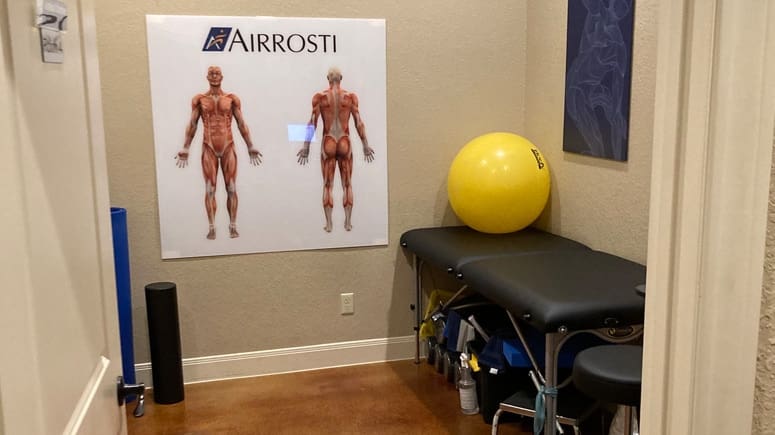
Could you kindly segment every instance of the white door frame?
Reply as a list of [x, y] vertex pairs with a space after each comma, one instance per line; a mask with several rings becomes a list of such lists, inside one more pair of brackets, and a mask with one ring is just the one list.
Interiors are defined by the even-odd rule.
[[[119, 407], [116, 400], [116, 377], [121, 370], [107, 174], [93, 0], [75, 0], [68, 2], [69, 30], [64, 34], [65, 62], [60, 65], [41, 64], [38, 31], [34, 26], [35, 0], [0, 0], [0, 99], [4, 104], [0, 108], [0, 197], [4, 199], [0, 212], [0, 342], [3, 346], [0, 367], [0, 434], [32, 434], [55, 433], [87, 435], [126, 434], [124, 407]], [[60, 227], [49, 223], [64, 216], [52, 211], [85, 205], [85, 194], [72, 203], [59, 189], [45, 190], [59, 182], [70, 189], [65, 192], [81, 189], [91, 195], [94, 202], [78, 214], [74, 215], [84, 230], [65, 244], [59, 244]], [[70, 180], [51, 171], [53, 158], [44, 159], [37, 156], [60, 156], [73, 153], [79, 173]], [[65, 137], [62, 143], [34, 133], [47, 129]], [[75, 219], [68, 219], [66, 229], [78, 228]], [[49, 256], [40, 254], [49, 244], [54, 252]], [[83, 280], [68, 280], [71, 275], [89, 276]], [[50, 326], [60, 329], [53, 340]], [[60, 165], [74, 162], [63, 158]]]
[[[34, 336], [30, 328], [29, 295], [26, 289], [30, 286], [28, 254], [22, 247], [26, 246], [27, 230], [22, 196], [21, 171], [18, 164], [20, 157], [16, 145], [20, 139], [15, 111], [16, 95], [11, 64], [10, 33], [7, 26], [8, 18], [5, 0], [0, 0], [0, 62], [1, 67], [0, 74], [0, 113], [0, 151], [4, 156], [0, 161], [0, 197], [4, 198], [4, 205], [0, 210], [0, 259], [0, 326], [0, 341], [3, 345], [5, 356], [0, 358], [0, 435], [5, 429], [9, 433], [25, 429], [32, 433], [42, 433], [42, 411], [37, 399], [40, 387], [37, 376], [15, 376], [28, 370], [30, 361], [35, 361]], [[14, 391], [14, 398], [2, 392]]]
[[775, 109], [775, 3], [768, 0], [661, 0], [659, 13], [657, 72], [649, 236], [642, 406], [642, 434], [743, 434], [751, 431], [768, 199]]

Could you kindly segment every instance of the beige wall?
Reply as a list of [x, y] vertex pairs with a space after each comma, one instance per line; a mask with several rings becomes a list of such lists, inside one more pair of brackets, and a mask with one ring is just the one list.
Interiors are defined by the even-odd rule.
[[[466, 1], [372, 2], [351, 1], [325, 2], [276, 0], [255, 2], [245, 0], [232, 2], [107, 0], [98, 3], [98, 25], [111, 200], [114, 205], [128, 208], [137, 362], [149, 361], [143, 285], [152, 281], [169, 280], [177, 282], [184, 358], [362, 339], [412, 335], [410, 305], [413, 282], [409, 263], [396, 242], [402, 232], [410, 228], [456, 222], [446, 202], [445, 180], [447, 168], [459, 148], [472, 137], [492, 130], [521, 131], [524, 126], [526, 53], [526, 2], [502, 0], [483, 3]], [[388, 247], [248, 255], [168, 261], [160, 261], [159, 233], [144, 14], [311, 16], [321, 17], [387, 18], [388, 144], [371, 143], [379, 156], [387, 156], [389, 169], [390, 229]], [[339, 315], [339, 292], [355, 292], [355, 316]]]
[[628, 162], [618, 162], [587, 157], [562, 151], [567, 9], [567, 0], [528, 1], [528, 43], [525, 127], [525, 135], [539, 147], [550, 163], [553, 183], [549, 207], [540, 219], [539, 226], [587, 244], [596, 249], [607, 251], [642, 263], [646, 260], [655, 79], [656, 36], [656, 0], [636, 0], [632, 74], [631, 106]]
[[763, 289], [757, 364], [756, 387], [754, 401], [753, 434], [775, 434], [775, 159], [773, 159], [773, 165], [771, 173], [770, 196], [763, 282]]

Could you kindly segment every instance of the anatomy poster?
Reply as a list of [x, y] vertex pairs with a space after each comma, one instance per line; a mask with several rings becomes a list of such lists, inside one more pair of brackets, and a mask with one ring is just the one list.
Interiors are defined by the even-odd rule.
[[568, 0], [567, 46], [563, 150], [572, 152], [626, 162], [628, 155], [628, 144], [633, 28], [634, 0]]
[[385, 20], [252, 17], [151, 16], [146, 16], [157, 178], [162, 258], [170, 258], [375, 245], [386, 245], [388, 225], [387, 180]]

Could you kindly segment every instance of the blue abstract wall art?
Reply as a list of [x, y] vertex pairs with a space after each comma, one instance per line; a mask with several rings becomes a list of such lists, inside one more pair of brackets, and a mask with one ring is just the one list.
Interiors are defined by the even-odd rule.
[[563, 150], [576, 153], [620, 161], [626, 161], [628, 156], [628, 144], [633, 28], [634, 0], [568, 0], [567, 46]]

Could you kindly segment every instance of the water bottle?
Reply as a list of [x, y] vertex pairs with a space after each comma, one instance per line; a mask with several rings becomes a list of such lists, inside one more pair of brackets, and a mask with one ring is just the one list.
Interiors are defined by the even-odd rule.
[[461, 364], [460, 362], [461, 372], [460, 379], [458, 386], [460, 397], [460, 405], [463, 413], [469, 415], [479, 413], [479, 409], [476, 388], [476, 381], [473, 379], [471, 369], [469, 363], [469, 356], [465, 353], [461, 353], [460, 358]]

